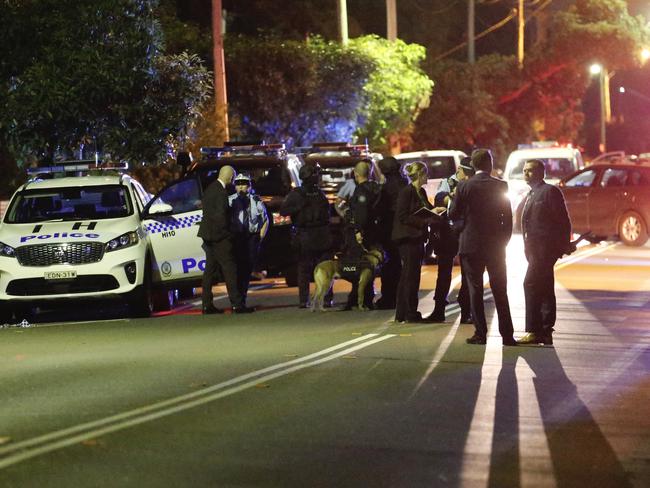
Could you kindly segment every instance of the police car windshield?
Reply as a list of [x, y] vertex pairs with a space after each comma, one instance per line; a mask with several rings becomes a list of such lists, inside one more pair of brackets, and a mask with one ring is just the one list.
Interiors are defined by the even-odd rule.
[[[546, 178], [555, 179], [560, 179], [571, 174], [578, 169], [569, 158], [535, 158], [543, 161], [546, 169]], [[511, 179], [523, 179], [523, 168], [527, 160], [531, 159], [533, 158], [524, 158], [517, 161], [510, 172], [508, 176]]]
[[133, 214], [133, 207], [124, 186], [116, 185], [101, 186], [71, 187], [31, 190], [19, 192], [9, 206], [4, 222], [17, 224], [40, 222], [54, 220], [97, 220], [124, 217]]
[[415, 162], [423, 162], [426, 164], [428, 172], [428, 179], [438, 179], [447, 178], [454, 174], [456, 171], [455, 161], [453, 156], [439, 156], [435, 157], [430, 156], [426, 157], [404, 158], [399, 158], [399, 162], [402, 164], [402, 168], [408, 164]]

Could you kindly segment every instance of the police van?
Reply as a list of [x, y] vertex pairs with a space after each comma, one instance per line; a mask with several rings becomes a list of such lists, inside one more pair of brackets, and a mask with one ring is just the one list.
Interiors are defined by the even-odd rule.
[[284, 144], [255, 144], [231, 142], [222, 147], [201, 147], [201, 161], [191, 164], [184, 176], [168, 185], [154, 197], [145, 210], [143, 220], [151, 245], [154, 283], [166, 288], [198, 285], [205, 267], [205, 254], [201, 246], [203, 241], [197, 236], [198, 225], [202, 219], [201, 199], [206, 188], [216, 179], [222, 166], [231, 165], [238, 173], [242, 172], [251, 176], [252, 188], [265, 204], [269, 216], [270, 226], [262, 245], [259, 265], [273, 274], [284, 276], [288, 286], [295, 286], [297, 282], [296, 258], [291, 251], [291, 219], [279, 214], [280, 204], [292, 188], [300, 185], [298, 170], [302, 163], [296, 156], [287, 152]]
[[142, 215], [151, 197], [138, 182], [124, 173], [127, 167], [101, 165], [95, 161], [73, 161], [46, 168], [29, 168], [30, 179], [13, 194], [0, 226], [0, 310], [2, 322], [28, 317], [31, 309], [40, 302], [86, 298], [103, 298], [120, 296], [126, 299], [132, 315], [147, 316], [155, 306], [156, 297], [153, 292], [151, 270], [151, 252]]

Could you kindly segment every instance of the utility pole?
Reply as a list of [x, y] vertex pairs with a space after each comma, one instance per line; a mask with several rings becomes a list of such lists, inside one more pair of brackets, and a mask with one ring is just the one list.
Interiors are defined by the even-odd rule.
[[387, 29], [387, 39], [390, 41], [395, 41], [397, 38], [397, 21], [396, 0], [386, 0]]
[[475, 0], [468, 0], [468, 23], [467, 28], [468, 50], [468, 64], [475, 64]]
[[212, 0], [212, 23], [213, 45], [214, 75], [215, 107], [217, 120], [222, 122], [224, 130], [224, 141], [229, 141], [229, 135], [226, 86], [225, 62], [223, 44], [222, 19], [222, 0]]
[[347, 5], [346, 0], [337, 0], [337, 6], [338, 28], [339, 38], [340, 42], [344, 45], [348, 45], [348, 34], [347, 11]]
[[611, 116], [611, 112], [609, 108], [609, 77], [606, 69], [603, 66], [599, 74], [600, 107], [600, 135], [599, 150], [601, 153], [605, 153], [607, 149], [606, 134], [606, 126], [608, 119], [608, 112], [610, 112], [610, 118]]
[[524, 58], [524, 34], [525, 30], [524, 7], [524, 0], [518, 0], [518, 49], [517, 54], [519, 70], [523, 68]]

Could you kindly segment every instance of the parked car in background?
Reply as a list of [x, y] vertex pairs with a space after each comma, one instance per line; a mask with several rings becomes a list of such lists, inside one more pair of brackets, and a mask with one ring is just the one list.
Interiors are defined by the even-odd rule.
[[457, 150], [426, 150], [422, 151], [403, 153], [394, 157], [404, 166], [410, 163], [418, 161], [425, 163], [428, 170], [428, 182], [424, 187], [430, 200], [432, 203], [441, 180], [448, 178], [456, 172], [462, 158], [467, 156], [464, 152]]
[[648, 224], [650, 217], [650, 167], [636, 165], [615, 163], [592, 165], [561, 180], [559, 186], [565, 197], [574, 232], [581, 234], [590, 230], [593, 236], [590, 240], [596, 241], [614, 238], [629, 246], [641, 246], [648, 241]]

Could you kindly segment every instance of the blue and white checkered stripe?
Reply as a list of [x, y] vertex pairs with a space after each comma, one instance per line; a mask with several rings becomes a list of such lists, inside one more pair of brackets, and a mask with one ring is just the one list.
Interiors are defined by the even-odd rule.
[[146, 229], [149, 234], [154, 234], [193, 226], [196, 223], [202, 221], [202, 214], [198, 214], [190, 215], [177, 218], [175, 217], [164, 217], [157, 221], [146, 224]]

